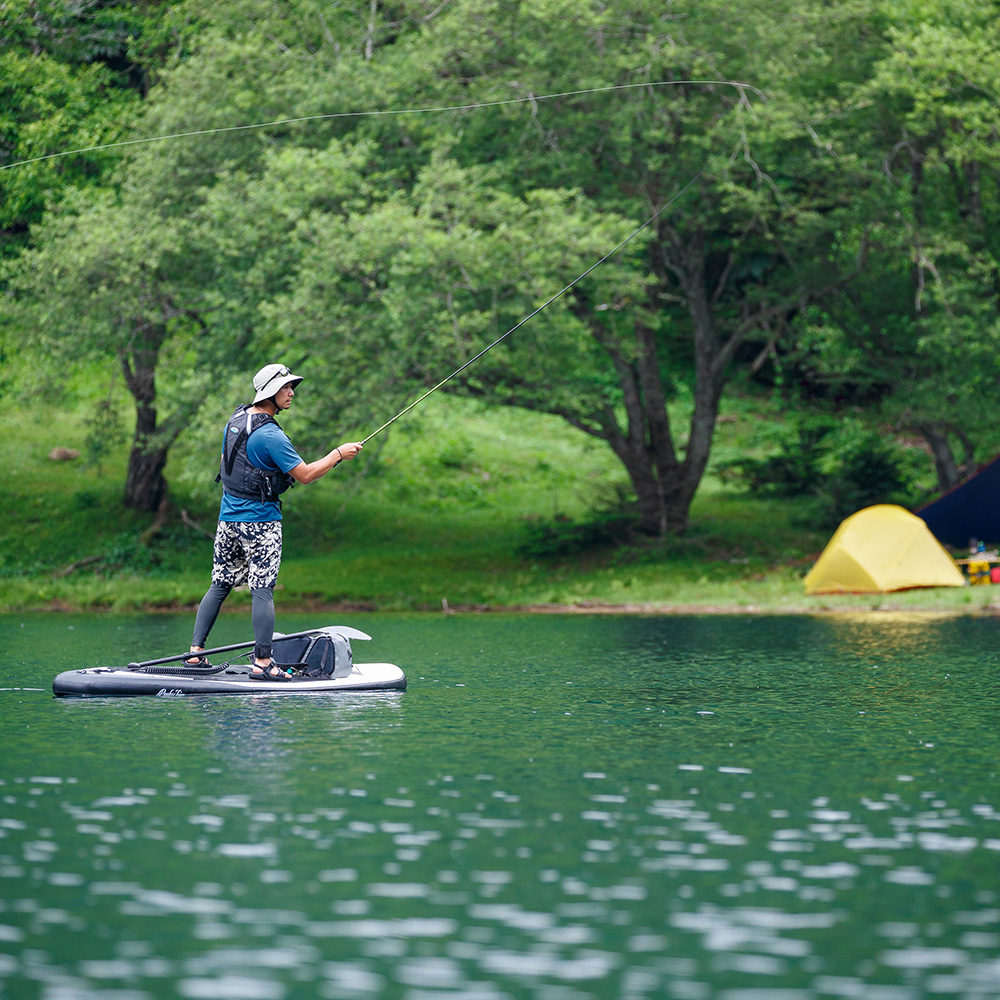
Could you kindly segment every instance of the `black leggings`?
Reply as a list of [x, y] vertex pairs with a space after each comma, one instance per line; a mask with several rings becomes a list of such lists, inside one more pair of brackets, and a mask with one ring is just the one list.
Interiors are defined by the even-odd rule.
[[[273, 587], [251, 588], [252, 598], [252, 623], [255, 639], [254, 654], [255, 658], [265, 660], [271, 657], [275, 618], [273, 595]], [[199, 605], [196, 617], [192, 641], [193, 646], [205, 647], [210, 632], [215, 623], [222, 605], [233, 588], [229, 585], [212, 583]]]

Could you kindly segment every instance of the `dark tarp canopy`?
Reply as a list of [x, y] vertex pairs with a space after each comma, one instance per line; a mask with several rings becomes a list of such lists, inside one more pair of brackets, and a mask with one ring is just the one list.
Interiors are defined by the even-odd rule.
[[925, 522], [939, 541], [954, 548], [966, 548], [972, 538], [991, 544], [1000, 543], [1000, 455], [960, 484], [937, 499], [915, 511]]

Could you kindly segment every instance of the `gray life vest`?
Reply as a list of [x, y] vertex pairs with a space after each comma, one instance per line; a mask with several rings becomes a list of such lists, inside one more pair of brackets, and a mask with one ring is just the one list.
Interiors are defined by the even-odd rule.
[[293, 487], [295, 480], [289, 475], [277, 470], [262, 470], [250, 462], [247, 452], [247, 441], [252, 433], [270, 422], [280, 427], [272, 416], [264, 413], [250, 414], [247, 404], [241, 404], [234, 412], [227, 424], [219, 472], [215, 482], [221, 482], [226, 493], [239, 498], [262, 502], [275, 502], [280, 505], [280, 494]]

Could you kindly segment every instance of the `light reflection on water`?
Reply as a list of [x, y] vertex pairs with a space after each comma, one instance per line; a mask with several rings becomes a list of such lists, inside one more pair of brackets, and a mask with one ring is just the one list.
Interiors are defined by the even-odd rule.
[[[0, 781], [0, 991], [19, 998], [406, 998], [483, 998], [754, 1000], [992, 998], [1000, 997], [1000, 798], [997, 794], [997, 656], [993, 620], [865, 617], [669, 619], [369, 616], [350, 622], [377, 636], [372, 649], [356, 644], [356, 657], [399, 661], [409, 672], [407, 693], [329, 696], [54, 701], [47, 685], [63, 667], [134, 658], [138, 638], [157, 649], [185, 641], [190, 621], [169, 616], [94, 620], [74, 616], [0, 618], [6, 656], [0, 671], [4, 767]], [[219, 643], [240, 639], [236, 617], [219, 622]]]

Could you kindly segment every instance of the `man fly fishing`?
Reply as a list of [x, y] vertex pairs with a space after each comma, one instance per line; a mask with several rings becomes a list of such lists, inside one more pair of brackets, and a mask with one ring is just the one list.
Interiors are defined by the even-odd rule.
[[282, 538], [281, 494], [297, 483], [309, 483], [323, 477], [342, 461], [350, 460], [363, 448], [363, 442], [343, 443], [315, 462], [304, 462], [274, 417], [281, 411], [288, 410], [302, 377], [292, 374], [286, 366], [271, 363], [257, 372], [253, 379], [255, 395], [251, 404], [240, 404], [226, 424], [218, 480], [224, 486], [215, 541], [211, 585], [197, 608], [189, 666], [209, 666], [201, 653], [225, 599], [234, 587], [248, 583], [252, 596], [252, 620], [255, 642], [250, 678], [262, 680], [286, 680], [287, 674], [275, 664], [271, 653], [275, 619], [273, 595], [281, 560]]

